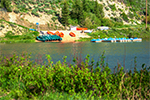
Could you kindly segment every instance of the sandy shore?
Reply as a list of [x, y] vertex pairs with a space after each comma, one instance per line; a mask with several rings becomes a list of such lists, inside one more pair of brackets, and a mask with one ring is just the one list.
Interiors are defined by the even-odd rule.
[[[61, 31], [61, 30], [58, 32], [63, 32], [64, 33], [64, 37], [62, 37], [62, 41], [60, 42], [75, 42], [75, 41], [80, 39], [81, 38], [90, 38], [90, 36], [89, 36], [85, 33], [81, 33], [81, 31], [63, 31], [65, 30]], [[71, 32], [75, 33], [76, 37], [72, 37], [68, 34]], [[47, 31], [41, 31], [44, 32], [46, 34]], [[57, 31], [50, 31], [54, 33]], [[37, 40], [36, 42], [38, 42]]]

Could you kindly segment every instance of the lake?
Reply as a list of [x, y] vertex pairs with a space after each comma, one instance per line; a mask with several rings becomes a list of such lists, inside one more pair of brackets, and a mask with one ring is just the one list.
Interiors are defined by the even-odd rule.
[[122, 43], [106, 43], [108, 42], [102, 43], [83, 42], [73, 43], [57, 43], [53, 42], [39, 43], [12, 43], [8, 44], [0, 43], [0, 52], [2, 56], [9, 56], [13, 54], [14, 53], [18, 55], [24, 53], [32, 53], [31, 56], [32, 57], [31, 60], [36, 61], [39, 63], [43, 63], [43, 61], [47, 61], [46, 58], [46, 54], [47, 54], [51, 55], [52, 59], [52, 60], [55, 63], [60, 60], [62, 63], [64, 55], [65, 56], [67, 56], [67, 59], [66, 59], [68, 63], [73, 63], [72, 61], [75, 56], [82, 59], [83, 61], [87, 54], [91, 55], [90, 56], [90, 59], [94, 59], [96, 63], [98, 60], [104, 51], [105, 51], [105, 62], [108, 63], [109, 68], [113, 69], [113, 68], [119, 64], [121, 64], [121, 66], [125, 66], [125, 68], [129, 70], [131, 69], [132, 70], [134, 66], [134, 58], [137, 57], [136, 59], [137, 69], [140, 70], [142, 65], [143, 64], [147, 64], [145, 65], [150, 66], [150, 40], [143, 40], [142, 42], [138, 42]]

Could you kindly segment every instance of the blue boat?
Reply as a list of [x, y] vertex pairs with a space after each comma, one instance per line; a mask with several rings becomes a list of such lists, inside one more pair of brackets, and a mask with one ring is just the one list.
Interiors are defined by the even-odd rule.
[[135, 41], [140, 42], [143, 40], [140, 38], [127, 38], [129, 39], [123, 38], [104, 38], [100, 39], [92, 39], [91, 42], [137, 42]]

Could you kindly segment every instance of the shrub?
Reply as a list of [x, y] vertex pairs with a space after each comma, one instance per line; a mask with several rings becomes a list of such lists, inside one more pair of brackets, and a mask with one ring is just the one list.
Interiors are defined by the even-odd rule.
[[43, 6], [43, 3], [39, 3], [38, 6], [39, 7]]
[[116, 9], [115, 4], [111, 5], [108, 6], [110, 7], [112, 11], [115, 11]]
[[52, 14], [56, 11], [52, 10], [49, 10], [48, 9], [47, 14]]
[[128, 22], [129, 20], [127, 15], [123, 12], [121, 15], [124, 20], [124, 21]]
[[33, 9], [31, 13], [32, 14], [38, 17], [39, 17], [39, 14], [37, 13], [38, 9]]
[[14, 11], [16, 14], [20, 13], [20, 10], [19, 9], [15, 9]]
[[44, 8], [39, 8], [39, 10], [38, 8], [39, 12], [44, 12]]
[[123, 12], [123, 10], [119, 8], [117, 9], [122, 12]]
[[116, 16], [116, 13], [114, 12], [111, 14], [114, 16]]
[[128, 16], [132, 19], [134, 17], [134, 13], [133, 15], [130, 11], [128, 14]]
[[49, 3], [45, 3], [45, 7], [49, 8]]
[[109, 7], [105, 7], [105, 8], [108, 12], [109, 8]]
[[5, 8], [8, 12], [12, 12], [12, 10], [11, 7], [12, 9], [11, 5], [11, 1], [9, 0], [1, 0], [0, 4], [1, 8]]
[[101, 25], [106, 26], [113, 27], [114, 25], [114, 24], [110, 19], [104, 18], [103, 17]]
[[57, 18], [59, 17], [56, 16], [52, 17], [52, 19], [54, 23], [56, 19], [59, 19]]
[[2, 23], [1, 26], [2, 28], [6, 28], [5, 27]]
[[[51, 59], [50, 55], [46, 55], [47, 57], [47, 61], [48, 63], [41, 66], [36, 63], [33, 63], [30, 59], [30, 54], [22, 54], [19, 56], [15, 55], [15, 54], [10, 57], [1, 57], [0, 60], [1, 61], [0, 66], [1, 73], [0, 74], [0, 89], [2, 89], [3, 90], [1, 94], [3, 95], [9, 91], [9, 95], [11, 95], [13, 99], [30, 99], [38, 96], [49, 95], [45, 93], [48, 91], [54, 92], [54, 91], [66, 93], [73, 95], [77, 93], [83, 93], [88, 94], [89, 97], [96, 97], [105, 98], [112, 99], [110, 98], [127, 99], [133, 99], [131, 98], [140, 99], [146, 99], [150, 98], [149, 93], [149, 87], [150, 71], [149, 73], [150, 68], [148, 68], [144, 63], [142, 66], [141, 70], [137, 71], [136, 66], [135, 64], [134, 71], [133, 73], [130, 69], [130, 71], [125, 71], [125, 69], [119, 65], [117, 66], [118, 68], [114, 70], [114, 72], [106, 65], [105, 64], [105, 58], [104, 53], [103, 53], [97, 63], [95, 64], [94, 60], [89, 59], [90, 55], [87, 55], [84, 61], [83, 60], [81, 64], [75, 57], [73, 61], [75, 63], [73, 64], [68, 65], [66, 61], [66, 56], [63, 57], [63, 62], [62, 64], [59, 60], [55, 65]], [[103, 31], [99, 31], [94, 35], [100, 34], [104, 34], [107, 32]], [[134, 58], [136, 64], [136, 58], [135, 59]], [[96, 68], [93, 67], [95, 66]]]
[[146, 31], [149, 31], [149, 27], [148, 28], [147, 26]]
[[[150, 23], [150, 16], [147, 16], [147, 22], [149, 25]], [[145, 22], [146, 24], [146, 18], [144, 18], [143, 22]]]

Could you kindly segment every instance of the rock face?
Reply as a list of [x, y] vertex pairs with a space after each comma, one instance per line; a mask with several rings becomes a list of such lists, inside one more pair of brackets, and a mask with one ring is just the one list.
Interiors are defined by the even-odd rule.
[[60, 29], [64, 29], [64, 26], [57, 20], [56, 19], [54, 23], [52, 20], [53, 16], [51, 15], [49, 15], [42, 13], [39, 14], [42, 16], [38, 17], [37, 17], [29, 13], [28, 14], [24, 13], [19, 13], [17, 14], [13, 12], [8, 12], [0, 11], [0, 19], [3, 19], [10, 22], [16, 23], [23, 26], [30, 28], [34, 28], [35, 30], [37, 21], [40, 25], [40, 29], [43, 30], [51, 30]]

